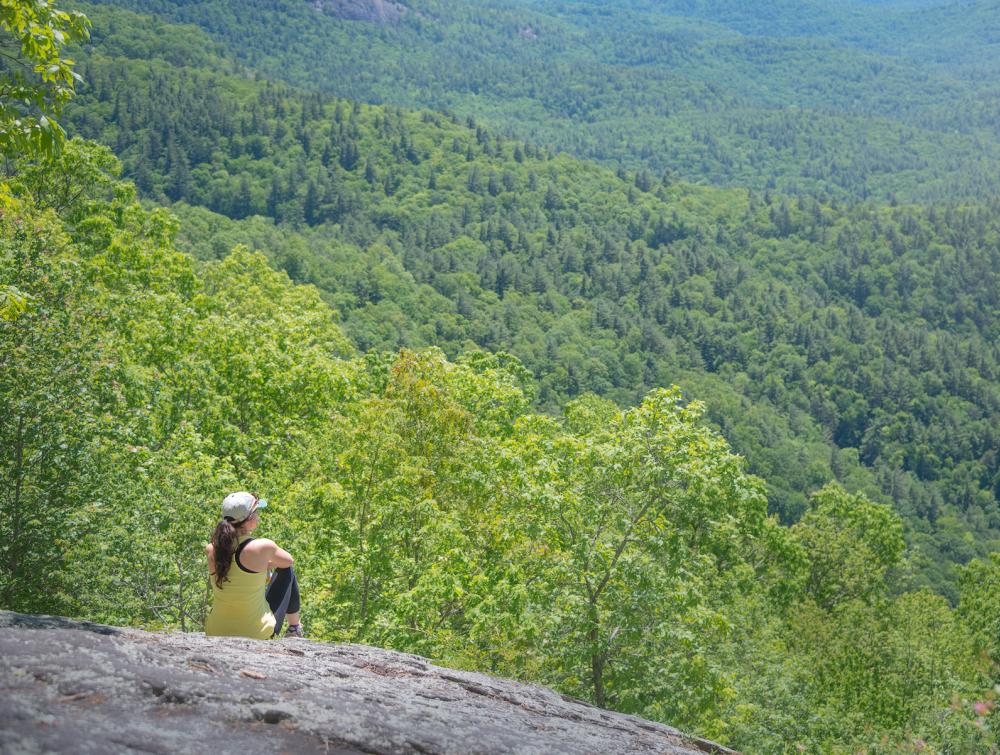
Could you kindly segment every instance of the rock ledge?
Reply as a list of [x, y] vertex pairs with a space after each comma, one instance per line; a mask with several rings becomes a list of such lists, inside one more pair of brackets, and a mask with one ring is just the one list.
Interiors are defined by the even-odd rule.
[[70, 752], [363, 753], [731, 753], [728, 749], [636, 717], [602, 710], [547, 689], [481, 674], [439, 668], [421, 657], [356, 645], [333, 645], [305, 640], [259, 641], [230, 638], [208, 638], [200, 634], [122, 629], [54, 617], [32, 616], [0, 611], [0, 753]]

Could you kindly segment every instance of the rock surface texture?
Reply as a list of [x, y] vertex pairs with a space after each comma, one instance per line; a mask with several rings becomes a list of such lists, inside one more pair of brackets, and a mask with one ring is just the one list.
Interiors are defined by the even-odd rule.
[[0, 612], [0, 752], [283, 753], [725, 753], [731, 751], [660, 724], [595, 708], [547, 689], [484, 675], [437, 667], [421, 657], [355, 645], [333, 645], [298, 639], [269, 642], [178, 633], [121, 629], [59, 618]]

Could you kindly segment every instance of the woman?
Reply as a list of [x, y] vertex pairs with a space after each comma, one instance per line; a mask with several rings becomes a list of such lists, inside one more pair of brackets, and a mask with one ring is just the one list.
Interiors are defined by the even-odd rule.
[[[205, 623], [205, 635], [238, 636], [261, 639], [276, 638], [287, 615], [289, 625], [284, 636], [303, 637], [299, 616], [300, 604], [297, 582], [292, 568], [293, 557], [267, 538], [253, 538], [249, 535], [259, 524], [259, 510], [266, 507], [266, 501], [249, 492], [233, 492], [225, 498], [222, 505], [222, 517], [205, 549], [212, 583], [213, 604]], [[268, 585], [268, 569], [274, 569], [274, 576]]]

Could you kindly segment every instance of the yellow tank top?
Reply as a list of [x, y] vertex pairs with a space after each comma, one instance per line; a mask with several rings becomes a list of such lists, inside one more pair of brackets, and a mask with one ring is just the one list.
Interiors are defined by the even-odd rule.
[[[244, 570], [237, 563], [235, 554], [227, 578], [219, 588], [213, 575], [211, 579], [213, 603], [205, 622], [205, 634], [216, 636], [239, 636], [258, 639], [269, 639], [273, 634], [276, 622], [265, 597], [267, 572], [252, 573]], [[247, 535], [240, 538], [239, 545], [251, 537]]]

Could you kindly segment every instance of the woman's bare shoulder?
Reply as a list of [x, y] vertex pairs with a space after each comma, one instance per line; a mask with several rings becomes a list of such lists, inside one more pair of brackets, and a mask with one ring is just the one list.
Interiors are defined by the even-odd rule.
[[277, 547], [277, 545], [273, 540], [266, 538], [254, 538], [246, 547], [246, 549], [255, 552], [271, 551]]

